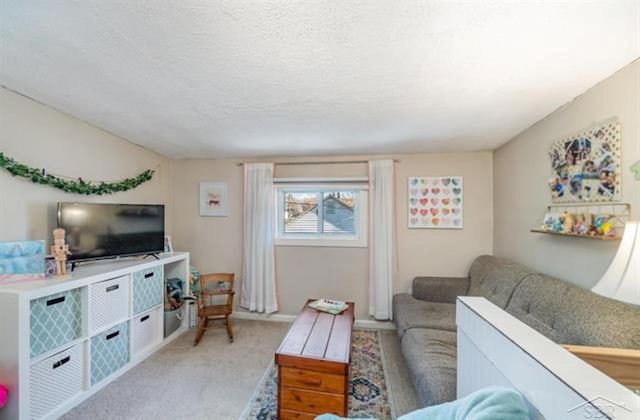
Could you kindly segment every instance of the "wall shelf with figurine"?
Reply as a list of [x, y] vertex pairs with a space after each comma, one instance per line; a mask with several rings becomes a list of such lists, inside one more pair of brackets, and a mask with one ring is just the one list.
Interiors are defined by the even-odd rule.
[[530, 230], [530, 232], [579, 238], [611, 241], [621, 239], [625, 223], [630, 219], [631, 209], [630, 205], [626, 203], [582, 203], [580, 204], [552, 204], [547, 207], [547, 211], [538, 226]]

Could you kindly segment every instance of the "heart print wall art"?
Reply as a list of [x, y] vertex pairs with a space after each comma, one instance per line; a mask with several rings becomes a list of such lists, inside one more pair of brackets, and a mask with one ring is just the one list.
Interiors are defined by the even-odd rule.
[[456, 176], [442, 176], [440, 177], [409, 177], [408, 182], [408, 228], [413, 229], [463, 229], [463, 178]]

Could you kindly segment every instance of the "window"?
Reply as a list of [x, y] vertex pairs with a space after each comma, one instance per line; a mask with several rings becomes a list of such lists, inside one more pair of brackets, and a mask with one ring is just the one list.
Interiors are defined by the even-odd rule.
[[278, 209], [277, 213], [278, 224], [277, 245], [312, 246], [366, 246], [366, 235], [367, 231], [366, 218], [367, 192], [364, 185], [317, 185], [305, 184], [307, 185], [283, 185], [277, 188]]

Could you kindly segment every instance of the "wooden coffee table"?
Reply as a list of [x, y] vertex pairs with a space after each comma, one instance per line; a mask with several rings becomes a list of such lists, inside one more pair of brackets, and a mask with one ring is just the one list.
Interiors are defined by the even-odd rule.
[[319, 414], [329, 413], [347, 417], [351, 338], [352, 326], [354, 318], [354, 302], [348, 302], [349, 308], [339, 315], [333, 315], [308, 308], [306, 304], [299, 314], [275, 355], [275, 362], [278, 366], [278, 416], [279, 420], [292, 419], [312, 419]]

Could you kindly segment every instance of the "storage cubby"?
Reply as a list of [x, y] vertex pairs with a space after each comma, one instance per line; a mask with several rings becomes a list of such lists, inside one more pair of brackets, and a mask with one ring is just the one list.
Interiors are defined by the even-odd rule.
[[86, 389], [85, 377], [86, 359], [86, 342], [82, 342], [38, 362], [31, 366], [29, 370], [30, 384], [30, 418], [40, 418], [46, 416], [65, 402]]
[[125, 365], [129, 360], [129, 323], [128, 321], [111, 328], [91, 338], [90, 342], [91, 366], [90, 373], [91, 381], [91, 385], [95, 385], [115, 372]]
[[30, 302], [30, 357], [36, 357], [81, 337], [82, 333], [82, 299], [81, 290], [78, 288], [35, 299]]
[[89, 285], [90, 329], [92, 334], [115, 323], [125, 320], [129, 317], [130, 297], [130, 276], [127, 275]]
[[[183, 302], [181, 308], [169, 310], [165, 307], [163, 314], [163, 325], [164, 323], [163, 334], [165, 338], [172, 334], [184, 324], [188, 324], [188, 305]], [[184, 296], [188, 296], [189, 290], [188, 277], [188, 270], [186, 276], [184, 268], [180, 262], [176, 262], [165, 265], [164, 269], [165, 285], [165, 290], [168, 279], [177, 278], [182, 281], [182, 290]], [[187, 316], [187, 320], [185, 320], [185, 316]]]
[[133, 285], [133, 315], [138, 314], [163, 302], [164, 290], [163, 274], [164, 266], [156, 266], [151, 268], [132, 273]]
[[132, 318], [131, 335], [132, 347], [132, 356], [135, 357], [162, 341], [163, 337], [162, 328], [162, 307], [156, 307], [156, 308]]

